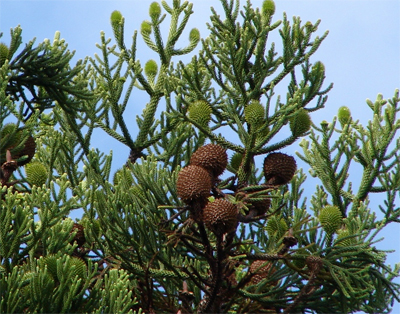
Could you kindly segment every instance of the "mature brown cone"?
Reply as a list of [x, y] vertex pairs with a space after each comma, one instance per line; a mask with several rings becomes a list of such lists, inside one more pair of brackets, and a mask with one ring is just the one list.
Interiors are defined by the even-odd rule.
[[[271, 275], [276, 272], [276, 268], [272, 268], [272, 263], [264, 260], [255, 260], [250, 266], [250, 273], [254, 274], [251, 280], [251, 284], [255, 285], [262, 281], [264, 279], [269, 275]], [[271, 283], [271, 285], [277, 285], [278, 281], [276, 281]]]
[[29, 157], [28, 158], [22, 161], [18, 162], [18, 166], [22, 166], [30, 162], [32, 159], [35, 153], [36, 149], [36, 144], [34, 138], [31, 136], [29, 136], [26, 141], [23, 149], [19, 152], [14, 155], [13, 154], [13, 159], [17, 160], [18, 159], [23, 156], [27, 155]]
[[222, 174], [226, 167], [228, 162], [228, 157], [225, 149], [220, 146], [216, 144], [207, 144], [207, 145], [200, 147], [197, 151], [192, 154], [190, 161], [190, 165], [196, 165], [202, 167], [207, 170], [211, 172], [215, 179]]
[[271, 205], [271, 199], [267, 199], [259, 201], [253, 201], [250, 207], [250, 209], [252, 209], [256, 210], [257, 216], [263, 215], [267, 212]]
[[238, 212], [237, 206], [228, 201], [224, 199], [216, 199], [216, 200], [207, 204], [203, 210], [203, 220], [206, 226], [217, 235], [220, 235], [234, 231], [236, 229], [238, 222], [237, 218]]
[[316, 271], [317, 272], [321, 269], [323, 265], [323, 261], [321, 257], [319, 256], [311, 255], [306, 258], [306, 264], [308, 268], [312, 271]]
[[78, 247], [82, 247], [85, 243], [86, 241], [84, 233], [84, 228], [81, 224], [75, 223], [74, 223], [71, 233], [76, 231], [75, 237], [74, 238], [71, 242], [72, 245], [76, 241], [78, 245]]
[[210, 192], [212, 185], [212, 181], [210, 175], [207, 170], [201, 167], [194, 165], [189, 165], [188, 167], [182, 168], [178, 175], [177, 184], [177, 193], [180, 198], [187, 204], [194, 200], [199, 199], [204, 199], [210, 196]]
[[266, 180], [267, 184], [277, 185], [281, 185], [286, 184], [291, 180], [295, 173], [297, 168], [296, 162], [294, 158], [285, 154], [281, 153], [271, 153], [264, 159], [264, 173]]

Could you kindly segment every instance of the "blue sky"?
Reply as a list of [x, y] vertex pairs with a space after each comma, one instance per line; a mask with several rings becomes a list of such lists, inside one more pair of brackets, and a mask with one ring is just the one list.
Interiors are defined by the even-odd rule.
[[[318, 32], [319, 36], [329, 29], [328, 36], [311, 60], [325, 63], [326, 73], [325, 87], [332, 81], [334, 85], [325, 108], [317, 112], [312, 116], [315, 124], [323, 120], [331, 121], [340, 106], [347, 105], [350, 109], [354, 119], [358, 119], [365, 124], [372, 116], [364, 101], [368, 98], [374, 101], [378, 93], [382, 93], [385, 99], [392, 97], [396, 88], [400, 88], [400, 2], [388, 0], [352, 1], [276, 0], [276, 12], [273, 20], [281, 19], [284, 11], [290, 20], [294, 16], [300, 16], [303, 22], [322, 19]], [[130, 46], [133, 31], [139, 29], [142, 20], [148, 19], [148, 6], [153, 1], [89, 1], [36, 1], [0, 0], [0, 31], [4, 33], [0, 41], [9, 44], [9, 29], [21, 24], [24, 43], [36, 37], [38, 43], [47, 38], [52, 40], [56, 31], [61, 31], [61, 37], [65, 39], [71, 50], [76, 50], [75, 61], [86, 56], [92, 56], [99, 51], [94, 45], [100, 41], [100, 31], [105, 31], [107, 38], [113, 36], [109, 20], [112, 10], [120, 10], [125, 18], [125, 34], [127, 45]], [[194, 0], [194, 13], [190, 19], [186, 34], [180, 42], [182, 47], [187, 45], [189, 29], [196, 26], [204, 38], [208, 34], [206, 26], [210, 15], [210, 6], [214, 6], [223, 15], [218, 1]], [[119, 158], [114, 161], [114, 167], [119, 168], [125, 161], [130, 151], [104, 134], [98, 133], [92, 144], [107, 153], [111, 150], [118, 151]], [[400, 262], [400, 249], [399, 245], [400, 233], [399, 226], [391, 225], [383, 235], [387, 238], [378, 247], [385, 249], [394, 249], [398, 251], [389, 255], [389, 263], [394, 264]], [[139, 37], [138, 56], [143, 65], [148, 59], [155, 57]], [[129, 112], [133, 115], [140, 114], [147, 100], [145, 96], [136, 100], [134, 108]], [[279, 37], [277, 32], [269, 38], [278, 43]], [[253, 5], [260, 7], [263, 1], [252, 1]], [[400, 306], [396, 305], [393, 313], [400, 313]], [[292, 152], [300, 149], [296, 144], [291, 148]], [[381, 204], [380, 199], [375, 199], [372, 204]], [[309, 188], [315, 188], [315, 182]], [[356, 179], [358, 173], [353, 174]], [[246, 1], [241, 1], [242, 6]]]

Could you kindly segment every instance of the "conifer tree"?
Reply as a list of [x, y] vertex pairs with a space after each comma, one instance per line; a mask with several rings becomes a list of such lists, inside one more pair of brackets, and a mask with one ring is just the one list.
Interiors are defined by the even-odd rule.
[[[151, 3], [148, 16], [130, 42], [124, 36], [125, 19], [120, 11], [111, 12], [112, 40], [102, 31], [98, 54], [72, 65], [73, 54], [57, 31], [52, 43], [47, 40], [35, 46], [34, 39], [23, 46], [22, 28], [16, 27], [11, 32], [11, 43], [0, 43], [0, 313], [63, 312], [78, 313], [314, 313], [387, 312], [400, 297], [400, 285], [394, 281], [399, 274], [399, 264], [392, 268], [385, 262], [387, 252], [378, 249], [379, 234], [389, 223], [400, 223], [399, 192], [400, 188], [399, 91], [386, 100], [379, 94], [375, 102], [368, 100], [365, 108], [371, 112], [371, 121], [365, 126], [352, 117], [349, 107], [341, 107], [336, 117], [317, 125], [312, 122], [312, 113], [325, 107], [332, 84], [325, 83], [325, 67], [322, 61], [313, 61], [313, 56], [328, 34], [316, 36], [320, 21], [302, 23], [300, 18], [275, 17], [275, 2], [265, 0], [261, 8], [231, 0], [221, 0], [223, 12], [212, 11], [209, 24], [210, 35], [202, 38], [198, 29], [185, 29], [194, 8], [191, 3], [174, 0]], [[117, 172], [111, 173], [112, 156], [92, 147], [92, 134], [97, 130], [127, 146], [131, 152]], [[312, 176], [320, 180], [315, 190], [304, 192], [307, 175], [298, 165], [300, 159], [310, 166]], [[159, 56], [156, 60], [137, 60], [137, 49], [150, 49]], [[369, 193], [380, 193], [386, 199], [380, 208], [370, 208]], [[301, 154], [288, 156], [283, 150], [300, 139]], [[349, 182], [348, 174], [355, 166], [362, 170], [361, 182]], [[143, 113], [134, 120], [125, 112], [129, 106], [143, 107]], [[271, 32], [279, 33], [283, 49], [279, 51], [268, 39]], [[289, 80], [286, 95], [275, 95], [275, 88]], [[132, 94], [142, 92], [148, 99], [147, 104], [139, 104]], [[82, 217], [76, 221], [67, 217], [74, 211], [82, 211]], [[189, 36], [189, 44], [182, 48], [180, 38]], [[282, 140], [282, 130], [290, 130], [290, 135]], [[168, 37], [162, 37], [161, 29], [169, 29]], [[192, 57], [189, 62], [182, 61], [183, 54]], [[138, 37], [144, 39], [145, 47], [138, 45]], [[379, 210], [384, 214], [381, 220], [374, 214]], [[139, 132], [130, 132], [135, 122]]]

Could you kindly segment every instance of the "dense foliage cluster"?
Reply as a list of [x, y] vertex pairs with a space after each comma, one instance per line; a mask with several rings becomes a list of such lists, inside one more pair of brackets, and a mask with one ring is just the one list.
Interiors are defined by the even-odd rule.
[[[98, 54], [71, 66], [73, 54], [57, 32], [52, 43], [47, 40], [35, 46], [34, 39], [22, 47], [22, 31], [19, 26], [11, 31], [11, 43], [0, 43], [0, 313], [60, 312], [113, 313], [312, 313], [386, 312], [400, 296], [400, 285], [394, 282], [399, 273], [399, 264], [394, 269], [385, 263], [387, 253], [376, 248], [377, 234], [389, 224], [400, 222], [398, 202], [400, 187], [399, 91], [386, 101], [381, 94], [365, 107], [371, 111], [371, 121], [365, 126], [354, 120], [348, 107], [340, 108], [337, 116], [316, 126], [312, 121], [312, 112], [324, 108], [331, 85], [325, 86], [325, 65], [311, 59], [329, 32], [316, 36], [319, 21], [302, 23], [299, 18], [275, 20], [275, 3], [271, 0], [265, 0], [261, 8], [254, 8], [248, 1], [243, 7], [235, 0], [221, 0], [223, 13], [212, 10], [208, 37], [202, 38], [198, 29], [186, 30], [187, 23], [194, 10], [191, 3], [174, 0], [150, 3], [148, 20], [142, 22], [139, 32], [146, 46], [139, 46], [137, 31], [128, 47], [124, 35], [124, 17], [118, 10], [110, 13], [115, 45], [102, 31]], [[112, 156], [92, 147], [93, 134], [100, 131], [127, 146], [130, 152], [118, 171], [111, 173]], [[309, 165], [312, 176], [320, 180], [315, 190], [304, 193], [305, 174], [297, 162], [301, 160]], [[133, 132], [132, 116], [127, 113], [128, 106], [141, 107], [140, 99], [148, 99], [136, 121], [137, 134]], [[141, 61], [136, 58], [137, 50], [147, 47], [158, 55], [158, 59]], [[387, 197], [379, 208], [369, 208], [369, 193], [381, 193]], [[300, 139], [302, 152], [293, 157], [285, 153], [285, 148]], [[353, 185], [347, 177], [354, 166], [361, 170], [361, 180]], [[281, 41], [279, 50], [268, 39], [271, 32], [279, 32]], [[288, 81], [286, 95], [275, 95], [275, 87]], [[84, 213], [76, 222], [68, 218], [73, 210]], [[181, 36], [189, 36], [189, 45], [180, 48]], [[193, 58], [185, 64], [179, 57], [190, 54]], [[163, 39], [161, 29], [169, 28], [168, 37]], [[380, 209], [384, 218], [378, 219], [374, 213]]]

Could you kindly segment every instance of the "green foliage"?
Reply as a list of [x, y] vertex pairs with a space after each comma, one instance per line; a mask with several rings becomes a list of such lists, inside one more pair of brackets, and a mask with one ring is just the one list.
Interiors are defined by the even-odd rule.
[[0, 43], [0, 66], [2, 66], [8, 58], [9, 52], [8, 46], [6, 44], [2, 43]]
[[[300, 18], [273, 20], [275, 2], [268, 0], [258, 9], [247, 2], [241, 10], [239, 1], [221, 0], [223, 13], [212, 9], [208, 38], [201, 38], [197, 28], [188, 33], [189, 42], [185, 48], [179, 44], [194, 8], [191, 3], [174, 0], [150, 3], [148, 20], [141, 24], [140, 33], [145, 45], [140, 47], [135, 31], [130, 45], [126, 46], [123, 13], [112, 11], [110, 19], [115, 43], [100, 32], [99, 53], [71, 66], [72, 53], [57, 32], [52, 44], [47, 40], [35, 46], [32, 40], [22, 49], [22, 31], [19, 26], [12, 30], [10, 45], [0, 44], [0, 149], [1, 153], [0, 192], [0, 312], [137, 313], [210, 313], [313, 313], [388, 312], [395, 301], [400, 301], [400, 285], [394, 282], [399, 273], [399, 264], [392, 269], [385, 261], [387, 252], [377, 249], [377, 235], [390, 223], [400, 223], [398, 199], [400, 189], [399, 92], [386, 101], [380, 94], [375, 102], [366, 100], [373, 116], [365, 127], [352, 118], [348, 109], [342, 107], [332, 121], [313, 126], [310, 115], [325, 106], [331, 85], [323, 88], [326, 68], [322, 62], [313, 60], [313, 56], [327, 35], [315, 36], [320, 21], [302, 23]], [[209, 199], [184, 202], [178, 197], [176, 185], [179, 171], [188, 164], [194, 152], [208, 142], [220, 145], [232, 157], [223, 177], [213, 177]], [[267, 184], [257, 159], [294, 143], [301, 136], [306, 137], [300, 142], [303, 152], [296, 155], [309, 165], [311, 175], [319, 180], [315, 191], [304, 193], [307, 176], [300, 168], [287, 185]], [[205, 203], [224, 198], [238, 214], [230, 220], [239, 222], [235, 232], [229, 232], [234, 225], [215, 233], [205, 228], [202, 213]], [[125, 164], [112, 171], [113, 152], [105, 153], [93, 147], [92, 136], [96, 130], [122, 143], [131, 151]], [[13, 154], [21, 149], [31, 134], [37, 143], [34, 161], [27, 162], [25, 175]], [[249, 265], [258, 260], [265, 261], [271, 270], [257, 284]], [[387, 197], [379, 209], [384, 217], [378, 219], [369, 203], [370, 193], [383, 193]], [[134, 123], [126, 108], [141, 105], [134, 93], [142, 93], [148, 101]], [[137, 60], [137, 50], [147, 48], [158, 54], [156, 60]], [[268, 38], [274, 31], [280, 35], [282, 50], [278, 52]], [[275, 87], [287, 78], [286, 98], [275, 94]], [[361, 169], [361, 178], [356, 186], [348, 178], [354, 168]], [[74, 221], [68, 217], [75, 209], [83, 213], [81, 219]], [[224, 225], [223, 216], [217, 213], [209, 214]], [[7, 46], [7, 63], [2, 58], [2, 45]], [[179, 58], [189, 54], [193, 55], [186, 64]], [[166, 39], [161, 34], [163, 29], [169, 29]], [[338, 119], [342, 128], [335, 128]], [[201, 41], [200, 51], [194, 50]]]

